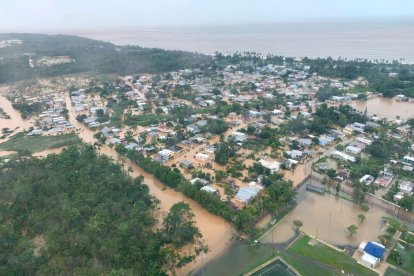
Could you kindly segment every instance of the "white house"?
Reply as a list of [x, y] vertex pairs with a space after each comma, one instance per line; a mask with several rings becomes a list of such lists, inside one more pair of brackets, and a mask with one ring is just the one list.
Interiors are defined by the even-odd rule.
[[162, 160], [170, 160], [174, 155], [174, 151], [167, 149], [162, 149], [162, 150], [158, 152], [158, 154]]
[[259, 162], [262, 166], [268, 169], [273, 173], [277, 172], [280, 168], [280, 163], [276, 161], [269, 161], [262, 159], [260, 159]]
[[238, 142], [243, 142], [247, 139], [247, 135], [246, 134], [241, 132], [236, 131], [232, 133], [231, 136], [233, 138]]
[[292, 150], [290, 151], [286, 151], [286, 154], [290, 156], [291, 158], [295, 159], [299, 159], [303, 157], [304, 153], [302, 151], [296, 150]]
[[374, 180], [374, 177], [370, 175], [365, 175], [358, 181], [361, 183], [366, 185], [370, 185]]

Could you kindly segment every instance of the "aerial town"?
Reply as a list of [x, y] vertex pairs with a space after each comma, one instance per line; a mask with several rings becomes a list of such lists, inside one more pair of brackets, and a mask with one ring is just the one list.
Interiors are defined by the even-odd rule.
[[[148, 174], [164, 186], [155, 193], [162, 203], [165, 191], [175, 190], [183, 197], [190, 198], [214, 215], [230, 221], [236, 232], [229, 235], [229, 230], [210, 229], [208, 217], [195, 219], [209, 245], [208, 261], [217, 257], [225, 244], [219, 237], [235, 236], [252, 244], [276, 244], [278, 262], [291, 268], [292, 275], [301, 275], [303, 268], [298, 259], [284, 257], [302, 250], [310, 252], [316, 248], [341, 261], [340, 270], [348, 275], [384, 275], [388, 267], [405, 269], [406, 273], [414, 273], [414, 137], [414, 99], [401, 95], [385, 99], [380, 91], [368, 91], [369, 80], [361, 76], [351, 80], [322, 76], [297, 59], [288, 63], [259, 65], [244, 59], [231, 64], [219, 63], [219, 68], [186, 69], [167, 73], [101, 77], [87, 74], [40, 79], [24, 89], [15, 84], [1, 87], [1, 113], [0, 161], [7, 162], [14, 154], [23, 154], [15, 145], [24, 142], [31, 154], [39, 156], [60, 152], [67, 145], [79, 139], [121, 163], [132, 174]], [[51, 139], [43, 149], [30, 149], [30, 139]], [[205, 261], [196, 256], [194, 272]], [[268, 262], [247, 275], [257, 275]], [[398, 114], [386, 107], [391, 103], [397, 106]], [[370, 101], [380, 105], [379, 110], [369, 106]], [[12, 117], [16, 125], [5, 123]], [[398, 73], [388, 72], [391, 78]]]

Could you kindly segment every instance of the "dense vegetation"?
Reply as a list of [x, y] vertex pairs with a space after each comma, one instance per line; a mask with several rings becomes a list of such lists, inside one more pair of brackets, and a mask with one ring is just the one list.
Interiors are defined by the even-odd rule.
[[7, 163], [0, 165], [0, 249], [0, 275], [126, 275], [163, 275], [193, 259], [193, 256], [180, 256], [176, 250], [201, 236], [192, 219], [193, 215], [187, 204], [179, 203], [173, 206], [165, 218], [162, 229], [154, 230], [156, 223], [153, 213], [157, 207], [157, 200], [149, 195], [147, 186], [143, 184], [141, 178], [132, 179], [125, 174], [119, 166], [113, 163], [106, 157], [98, 156], [91, 146], [84, 146], [80, 148], [73, 147], [66, 149], [59, 155], [51, 155], [43, 159], [30, 158], [14, 159]]
[[[211, 61], [210, 57], [193, 53], [178, 51], [168, 51], [160, 49], [152, 49], [133, 46], [117, 46], [110, 43], [80, 37], [63, 35], [19, 34], [0, 34], [0, 40], [11, 39], [19, 39], [24, 42], [20, 45], [16, 45], [0, 49], [0, 83], [10, 82], [39, 77], [43, 77], [85, 72], [128, 74], [143, 72], [156, 73], [177, 70], [187, 68], [198, 67]], [[29, 66], [29, 61], [30, 57], [35, 58], [44, 56], [67, 56], [74, 60], [73, 62], [33, 68]], [[32, 53], [30, 56], [25, 53]]]

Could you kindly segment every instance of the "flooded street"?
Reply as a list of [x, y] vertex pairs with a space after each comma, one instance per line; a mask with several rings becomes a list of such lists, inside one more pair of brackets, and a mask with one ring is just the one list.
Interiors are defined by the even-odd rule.
[[[4, 128], [8, 128], [13, 131], [15, 130], [19, 131], [23, 131], [25, 129], [29, 128], [31, 124], [30, 120], [23, 120], [20, 114], [17, 110], [13, 109], [11, 102], [4, 96], [0, 94], [0, 107], [10, 118], [11, 119], [6, 119], [0, 118], [0, 130]], [[0, 139], [0, 143], [4, 142], [9, 138], [4, 138], [6, 139]], [[2, 89], [0, 92], [4, 91]]]
[[[194, 218], [202, 234], [204, 239], [210, 250], [203, 259], [197, 256], [196, 261], [185, 267], [179, 272], [185, 274], [200, 267], [203, 262], [208, 262], [219, 255], [230, 245], [230, 241], [234, 234], [232, 226], [222, 218], [211, 214], [203, 208], [196, 202], [186, 197], [181, 193], [175, 191], [165, 186], [152, 175], [147, 173], [142, 169], [123, 157], [120, 158], [114, 149], [106, 145], [102, 145], [99, 150], [100, 153], [108, 156], [117, 161], [123, 161], [125, 170], [130, 167], [134, 170], [129, 174], [134, 177], [143, 176], [144, 182], [149, 188], [151, 194], [161, 201], [159, 205], [161, 217], [167, 214], [172, 205], [178, 202], [183, 201], [189, 204], [195, 215]], [[66, 95], [66, 104], [70, 117], [70, 121], [75, 127], [80, 138], [87, 143], [95, 143], [94, 132], [76, 120], [76, 115], [71, 105], [69, 95]]]
[[396, 118], [399, 115], [401, 119], [406, 120], [414, 117], [414, 102], [395, 101], [395, 99], [382, 97], [377, 97], [369, 99], [365, 102], [355, 101], [350, 103], [351, 106], [363, 113], [367, 107], [367, 113], [371, 115], [376, 115], [379, 117], [389, 119], [391, 120]]

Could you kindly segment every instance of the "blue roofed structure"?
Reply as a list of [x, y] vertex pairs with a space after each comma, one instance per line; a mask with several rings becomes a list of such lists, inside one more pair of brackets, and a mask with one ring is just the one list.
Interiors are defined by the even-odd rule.
[[385, 250], [385, 247], [383, 247], [378, 244], [372, 242], [368, 242], [364, 249], [364, 253], [365, 252], [373, 256], [378, 258], [382, 258], [384, 254]]

